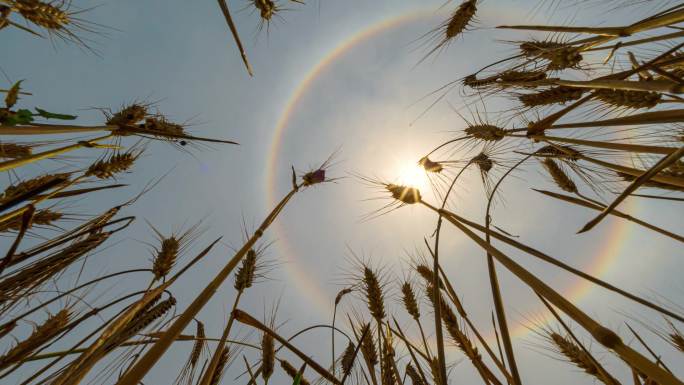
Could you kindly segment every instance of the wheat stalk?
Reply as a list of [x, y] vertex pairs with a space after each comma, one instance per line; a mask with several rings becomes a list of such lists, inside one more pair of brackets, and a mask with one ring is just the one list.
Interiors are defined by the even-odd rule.
[[[207, 285], [182, 314], [176, 319], [166, 332], [148, 351], [116, 384], [121, 385], [136, 385], [159, 359], [168, 348], [173, 341], [204, 306], [214, 294], [218, 288], [247, 253], [260, 238], [293, 196], [299, 191], [300, 185], [294, 185], [292, 190], [283, 198], [249, 239]], [[75, 384], [71, 381], [55, 385]]]
[[660, 383], [667, 384], [682, 384], [678, 379], [623, 343], [621, 339], [615, 333], [601, 325], [583, 312], [561, 295], [497, 249], [487, 243], [458, 221], [445, 210], [438, 209], [426, 203], [421, 203], [435, 212], [444, 212], [446, 219], [494, 257], [511, 272], [550, 302], [557, 306], [584, 328], [600, 343], [616, 352], [620, 357], [651, 377]]

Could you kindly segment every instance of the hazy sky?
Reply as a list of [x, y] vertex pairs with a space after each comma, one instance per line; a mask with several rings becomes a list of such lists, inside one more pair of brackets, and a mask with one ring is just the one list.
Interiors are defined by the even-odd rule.
[[[277, 264], [265, 281], [248, 292], [241, 306], [260, 318], [280, 299], [278, 319], [284, 336], [311, 324], [330, 322], [335, 293], [349, 283], [352, 252], [387, 270], [389, 308], [401, 314], [397, 290], [410, 256], [433, 232], [436, 217], [421, 207], [407, 207], [365, 222], [362, 217], [389, 202], [369, 199], [379, 195], [350, 175], [361, 174], [395, 181], [406, 175], [425, 152], [464, 128], [464, 122], [448, 103], [442, 102], [411, 126], [430, 102], [419, 99], [440, 86], [513, 52], [513, 46], [502, 41], [526, 36], [489, 29], [498, 24], [546, 20], [545, 8], [532, 20], [529, 11], [538, 1], [483, 0], [478, 30], [466, 34], [446, 50], [416, 66], [426, 49], [419, 37], [441, 22], [453, 5], [438, 9], [444, 0], [312, 1], [305, 6], [290, 5], [267, 29], [258, 30], [258, 17], [244, 0], [229, 2], [257, 76], [247, 76], [216, 2], [118, 0], [102, 4], [83, 17], [113, 28], [106, 37], [95, 37], [101, 57], [58, 43], [56, 48], [16, 30], [3, 30], [2, 70], [13, 80], [26, 79], [24, 85], [33, 95], [22, 100], [25, 105], [80, 115], [84, 124], [102, 122], [101, 114], [89, 107], [116, 107], [135, 100], [156, 101], [160, 111], [178, 121], [188, 122], [197, 135], [237, 140], [241, 146], [219, 146], [185, 153], [163, 143], [153, 143], [124, 182], [132, 185], [125, 192], [105, 193], [67, 204], [65, 210], [96, 215], [112, 200], [122, 201], [138, 192], [150, 179], [169, 173], [158, 186], [126, 211], [140, 220], [89, 261], [91, 274], [149, 265], [154, 234], [143, 218], [165, 234], [204, 220], [205, 234], [195, 245], [194, 252], [219, 235], [225, 242], [172, 290], [180, 312], [241, 243], [243, 219], [251, 232], [290, 185], [290, 165], [303, 172], [315, 167], [339, 149], [329, 175], [342, 179], [298, 193], [266, 236], [268, 258]], [[564, 206], [531, 191], [529, 187], [554, 188], [534, 161], [530, 165], [507, 181], [493, 215], [495, 224], [542, 251], [636, 293], [665, 302], [665, 297], [681, 305], [683, 250], [674, 241], [610, 217], [589, 234], [574, 234], [594, 213]], [[507, 272], [498, 271], [524, 383], [577, 384], [593, 380], [540, 346], [541, 340], [525, 329], [547, 318], [534, 294]], [[484, 253], [455, 229], [445, 226], [441, 248], [443, 265], [472, 316], [490, 336], [491, 300]], [[632, 341], [622, 321], [628, 316], [664, 325], [657, 315], [583, 283], [532, 258], [502, 247], [523, 264], [628, 341]], [[469, 172], [456, 189], [453, 210], [482, 223], [484, 194], [478, 173]], [[667, 209], [662, 202], [627, 201], [623, 208], [635, 216], [673, 230], [682, 229], [681, 211]], [[210, 336], [218, 337], [234, 295], [231, 280], [200, 314]], [[146, 379], [145, 384], [171, 383], [186, 358], [191, 344], [177, 344], [160, 364]], [[588, 10], [569, 8], [550, 19], [557, 22], [573, 19], [588, 23], [617, 24], [632, 22], [639, 13], [633, 8], [591, 18]], [[137, 278], [101, 284], [88, 298], [93, 301], [144, 288]], [[296, 344], [328, 364], [327, 332], [315, 332], [298, 339]], [[470, 364], [455, 365], [452, 378], [467, 384], [478, 378]], [[650, 339], [677, 372], [679, 356], [658, 338]], [[626, 375], [623, 365], [594, 344], [595, 351], [617, 375]], [[227, 374], [223, 383], [230, 383], [244, 368], [241, 358]], [[457, 109], [464, 104], [457, 90], [446, 100]], [[41, 168], [51, 171], [64, 167], [58, 162], [46, 163]], [[451, 346], [448, 357], [456, 361], [463, 357]], [[488, 112], [505, 108], [487, 104]], [[244, 352], [254, 362], [255, 352]], [[24, 371], [10, 381], [18, 382]]]

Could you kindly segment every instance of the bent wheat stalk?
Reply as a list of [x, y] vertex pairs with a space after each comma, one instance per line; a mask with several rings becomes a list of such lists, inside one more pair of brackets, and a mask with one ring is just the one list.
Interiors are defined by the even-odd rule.
[[679, 160], [684, 154], [684, 146], [660, 160], [651, 168], [638, 177], [609, 205], [596, 217], [587, 223], [578, 233], [582, 233], [590, 230], [600, 222], [608, 215], [625, 199], [638, 188], [663, 170]]
[[[580, 145], [590, 147], [607, 149], [619, 151], [644, 153], [668, 155], [677, 150], [675, 147], [652, 146], [646, 145], [640, 145], [602, 141], [594, 141], [570, 138], [541, 135], [531, 135], [530, 139], [537, 141], [557, 142]], [[516, 137], [519, 135], [511, 135]]]
[[648, 18], [630, 25], [622, 27], [584, 27], [562, 26], [544, 26], [534, 25], [500, 26], [496, 28], [509, 29], [543, 31], [566, 33], [588, 33], [613, 38], [624, 36], [629, 36], [636, 33], [652, 29], [663, 27], [684, 21], [684, 10], [676, 10], [653, 17]]
[[[617, 210], [612, 210], [610, 214], [627, 220], [679, 241], [684, 243], [684, 237], [680, 235], [673, 233], [646, 222]], [[592, 202], [576, 197], [543, 190], [532, 189], [533, 190], [548, 196], [571, 203], [599, 211], [604, 210], [604, 206], [601, 206], [596, 203]]]
[[42, 135], [63, 134], [82, 133], [108, 131], [119, 129], [115, 126], [92, 126], [84, 127], [86, 126], [63, 125], [41, 125], [19, 126], [8, 126], [0, 125], [0, 135]]
[[238, 48], [242, 59], [247, 71], [250, 76], [254, 76], [252, 68], [248, 60], [245, 50], [243, 46], [236, 27], [229, 10], [227, 5], [226, 0], [218, 0], [219, 6], [224, 16]]
[[[58, 357], [61, 357], [84, 352], [87, 348], [81, 348], [79, 349], [74, 349], [45, 353], [31, 356], [26, 359], [26, 361], [35, 361]], [[116, 348], [132, 346], [146, 345], [151, 344], [157, 341], [156, 337], [151, 339], [135, 340], [130, 340], [119, 344], [115, 346]], [[218, 342], [219, 338], [198, 338], [191, 336], [181, 335], [175, 342], [190, 341], [194, 342], [199, 341], [211, 341]], [[241, 341], [231, 340], [226, 341], [234, 344], [256, 349], [260, 348], [258, 346]]]
[[11, 160], [0, 163], [0, 171], [7, 171], [19, 167], [44, 159], [56, 156], [68, 152], [81, 148], [95, 148], [118, 149], [118, 146], [110, 145], [103, 145], [96, 143], [98, 142], [113, 137], [110, 133], [109, 135], [104, 136], [87, 141], [81, 141], [75, 144], [42, 152], [25, 157]]
[[[35, 211], [35, 207], [31, 205], [22, 215], [22, 220], [20, 228], [15, 240], [12, 244], [7, 252], [5, 257], [0, 261], [0, 276], [7, 266], [12, 262], [13, 256], [22, 240], [26, 232], [29, 227], [34, 215]], [[0, 326], [0, 330], [4, 330], [6, 325]]]
[[[580, 159], [599, 165], [618, 172], [633, 176], [638, 178], [646, 172], [645, 170], [636, 169], [607, 162], [580, 154], [574, 154]], [[649, 177], [649, 180], [681, 188], [684, 188], [684, 178], [673, 176], [660, 174], [656, 174]], [[561, 147], [548, 142], [550, 144], [562, 151], [569, 154], [568, 150], [564, 149]]]
[[464, 225], [455, 219], [448, 210], [441, 210], [421, 200], [424, 206], [437, 213], [442, 213], [447, 220], [481, 247], [487, 251], [512, 273], [522, 281], [572, 318], [600, 343], [613, 351], [621, 358], [647, 375], [658, 383], [666, 385], [684, 385], [681, 381], [639, 353], [623, 343], [619, 336], [593, 319], [556, 291], [496, 248], [488, 244]]
[[243, 323], [258, 329], [263, 332], [271, 336], [293, 353], [305, 362], [320, 375], [327, 380], [337, 385], [341, 385], [341, 382], [336, 378], [327, 370], [321, 366], [307, 355], [295, 347], [286, 339], [277, 334], [273, 330], [256, 319], [247, 313], [238, 309], [233, 312], [233, 317], [239, 322]]
[[552, 80], [551, 83], [560, 86], [584, 88], [597, 89], [606, 89], [630, 91], [659, 92], [663, 92], [677, 94], [684, 92], [684, 88], [681, 84], [668, 80], [635, 81], [621, 80], [599, 80], [577, 81], [558, 79], [560, 80]]
[[632, 294], [613, 285], [572, 267], [552, 257], [511, 238], [492, 230], [490, 230], [483, 226], [452, 213], [443, 215], [448, 215], [457, 221], [486, 234], [490, 234], [494, 238], [541, 260], [561, 268], [575, 275], [636, 302], [677, 320], [684, 323], [684, 317], [646, 300]]
[[605, 127], [614, 126], [624, 126], [637, 125], [656, 124], [681, 123], [684, 119], [684, 109], [675, 109], [673, 110], [655, 111], [640, 113], [622, 117], [586, 122], [581, 122], [560, 124], [556, 124], [548, 127], [552, 129], [571, 128]]

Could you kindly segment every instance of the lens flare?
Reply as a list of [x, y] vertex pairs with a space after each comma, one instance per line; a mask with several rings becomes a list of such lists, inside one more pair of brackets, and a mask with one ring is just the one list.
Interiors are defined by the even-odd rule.
[[400, 165], [396, 183], [402, 185], [415, 188], [423, 192], [425, 192], [429, 190], [430, 183], [426, 173], [416, 162], [405, 163]]

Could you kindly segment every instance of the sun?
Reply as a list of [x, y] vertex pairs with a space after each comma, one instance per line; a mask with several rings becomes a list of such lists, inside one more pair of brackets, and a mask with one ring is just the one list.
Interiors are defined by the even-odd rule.
[[427, 192], [430, 187], [430, 181], [424, 169], [419, 166], [416, 162], [408, 162], [403, 164], [399, 165], [398, 172], [397, 183], [406, 186], [416, 188], [422, 192]]

